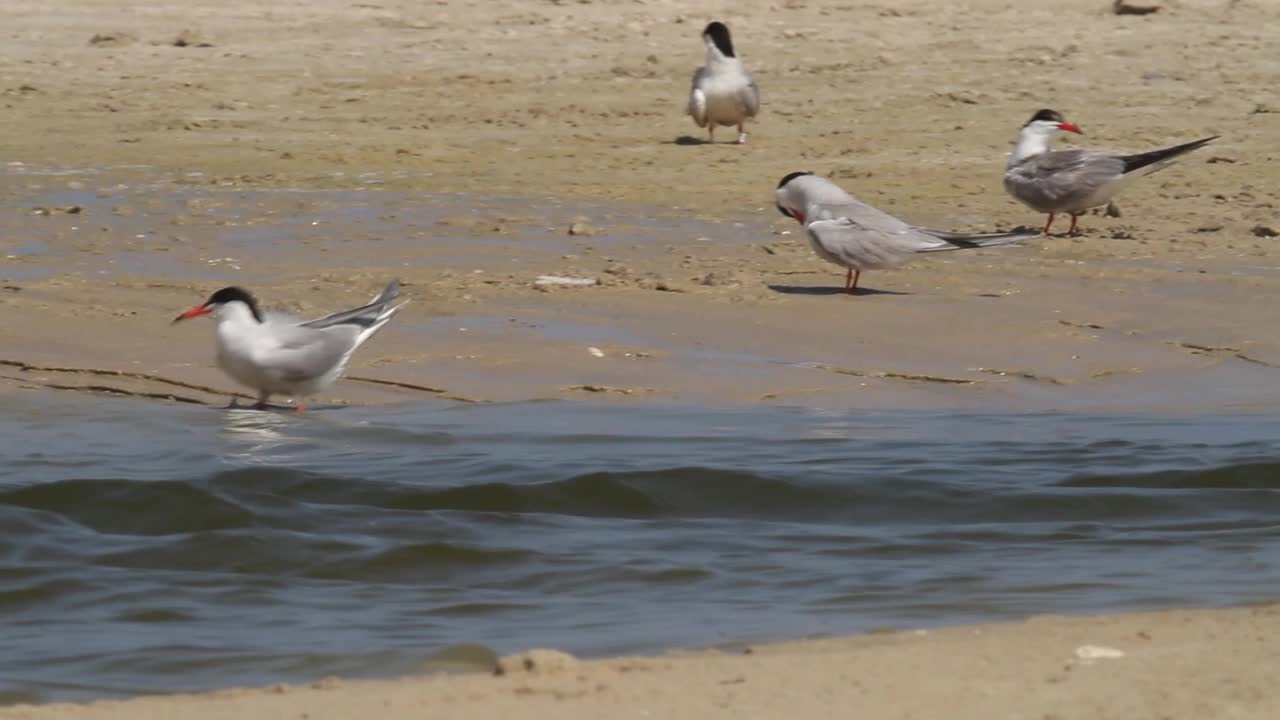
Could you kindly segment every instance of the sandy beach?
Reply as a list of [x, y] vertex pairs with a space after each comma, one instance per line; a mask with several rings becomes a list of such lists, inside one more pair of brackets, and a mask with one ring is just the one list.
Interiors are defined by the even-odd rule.
[[285, 686], [71, 705], [0, 707], [0, 718], [37, 720], [189, 717], [198, 720], [298, 717], [313, 720], [348, 718], [373, 711], [390, 720], [415, 717], [485, 719], [518, 716], [530, 718], [823, 718], [856, 715], [879, 720], [905, 720], [909, 718], [1103, 720], [1226, 718], [1271, 719], [1280, 700], [1270, 672], [1279, 657], [1274, 637], [1280, 617], [1275, 606], [1212, 611], [1185, 611], [1090, 618], [1041, 617], [1015, 623], [795, 642], [762, 646], [583, 662], [556, 651], [539, 650], [501, 659], [502, 675], [481, 672], [386, 681], [323, 680], [306, 687]]
[[[4, 387], [87, 388], [222, 404], [235, 388], [211, 366], [207, 324], [168, 328], [167, 320], [231, 281], [251, 287], [268, 306], [316, 314], [366, 300], [392, 275], [402, 278], [415, 307], [357, 357], [351, 375], [396, 383], [348, 381], [332, 388], [324, 402], [381, 402], [435, 395], [481, 400], [547, 398], [856, 405], [1200, 410], [1280, 401], [1264, 378], [1280, 359], [1266, 296], [1275, 290], [1277, 172], [1273, 162], [1275, 61], [1261, 50], [1276, 10], [1263, 2], [1179, 2], [1152, 16], [1117, 16], [1094, 4], [976, 2], [944, 9], [921, 1], [878, 7], [712, 3], [700, 12], [730, 20], [766, 100], [747, 146], [685, 144], [700, 132], [682, 112], [691, 68], [701, 62], [700, 17], [673, 3], [497, 3], [492, 5], [318, 2], [263, 8], [237, 1], [193, 10], [183, 3], [14, 3], [4, 58], [0, 145], [8, 164], [2, 177], [5, 322], [22, 344], [4, 350]], [[868, 273], [858, 297], [838, 295], [842, 272], [814, 257], [796, 226], [772, 207], [777, 178], [797, 168], [827, 175], [872, 204], [921, 224], [966, 229], [1039, 225], [1043, 219], [1002, 193], [999, 174], [1017, 128], [1040, 106], [1055, 106], [1084, 128], [1086, 146], [1132, 153], [1218, 133], [1222, 139], [1120, 196], [1121, 217], [1085, 216], [1083, 236], [1043, 238], [1019, 247], [930, 256], [898, 270]], [[542, 274], [598, 280], [587, 289], [537, 286]]]
[[[665, 0], [361, 2], [221, 3], [11, 0], [0, 58], [0, 256], [0, 309], [9, 341], [0, 352], [0, 392], [79, 392], [220, 405], [240, 390], [214, 368], [209, 324], [168, 322], [224, 284], [245, 284], [269, 306], [314, 315], [363, 302], [396, 276], [413, 305], [364, 350], [320, 403], [388, 403], [431, 398], [481, 402], [555, 398], [616, 402], [762, 403], [847, 407], [1194, 412], [1270, 409], [1280, 406], [1280, 343], [1270, 299], [1280, 290], [1277, 58], [1272, 47], [1280, 6], [1260, 0], [1169, 0], [1156, 14], [1115, 16], [1106, 2], [972, 0], [966, 3], [709, 2], [696, 8]], [[395, 717], [778, 717], [958, 718], [1274, 718], [1274, 607], [1090, 618], [1040, 618], [1008, 625], [789, 643], [739, 652], [693, 652], [648, 659], [603, 660], [511, 672], [265, 689], [66, 706], [0, 708], [0, 718], [345, 717], [373, 710]], [[865, 274], [858, 296], [838, 294], [844, 273], [813, 256], [797, 226], [773, 208], [773, 189], [783, 174], [800, 169], [830, 176], [859, 198], [920, 225], [968, 230], [1040, 225], [1044, 218], [1004, 195], [999, 178], [1018, 127], [1039, 107], [1059, 109], [1088, 133], [1063, 143], [1134, 153], [1217, 134], [1222, 139], [1122, 194], [1117, 215], [1086, 214], [1081, 237], [1044, 237], [1016, 247], [926, 257], [902, 269]], [[765, 99], [747, 145], [709, 144], [683, 112], [690, 74], [704, 56], [698, 33], [710, 18], [727, 21]], [[589, 288], [537, 284], [543, 275], [595, 280]], [[1088, 645], [1123, 651], [1093, 658]]]

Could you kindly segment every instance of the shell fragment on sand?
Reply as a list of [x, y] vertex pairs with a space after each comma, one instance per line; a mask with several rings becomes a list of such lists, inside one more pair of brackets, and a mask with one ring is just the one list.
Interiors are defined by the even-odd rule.
[[597, 280], [593, 278], [580, 278], [549, 275], [540, 275], [535, 280], [534, 284], [542, 286], [552, 285], [563, 286], [592, 286], [598, 284]]
[[1126, 656], [1123, 651], [1117, 649], [1101, 646], [1087, 645], [1076, 648], [1075, 653], [1076, 658], [1086, 665], [1100, 660], [1109, 659], [1118, 659]]

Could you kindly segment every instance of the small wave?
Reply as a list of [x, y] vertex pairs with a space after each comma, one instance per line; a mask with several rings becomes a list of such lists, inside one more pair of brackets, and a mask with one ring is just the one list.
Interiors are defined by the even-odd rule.
[[[857, 490], [800, 484], [743, 471], [688, 466], [650, 471], [593, 472], [550, 481], [525, 483], [479, 482], [435, 488], [357, 478], [345, 478], [310, 472], [264, 468], [237, 469], [218, 473], [208, 481], [210, 488], [256, 506], [260, 498], [273, 497], [275, 501], [374, 507], [392, 510], [503, 513], [542, 513], [597, 517], [641, 517], [714, 515], [764, 517], [780, 513], [802, 514], [849, 501], [859, 495]], [[495, 466], [486, 470], [502, 471], [503, 467]], [[478, 475], [487, 469], [476, 469]]]
[[583, 516], [644, 517], [675, 516], [760, 517], [810, 514], [847, 502], [856, 491], [801, 485], [748, 472], [692, 467], [648, 471], [596, 472], [549, 482], [526, 484], [491, 483], [434, 490], [406, 492], [389, 500], [392, 508], [418, 510], [454, 510], [509, 513], [546, 513]]
[[1280, 463], [1271, 461], [1237, 463], [1215, 468], [1196, 470], [1167, 470], [1145, 473], [1080, 475], [1069, 478], [1058, 483], [1060, 487], [1094, 488], [1188, 489], [1255, 490], [1280, 490]]
[[19, 584], [18, 580], [3, 579], [7, 581], [0, 588], [0, 609], [7, 614], [15, 614], [24, 610], [52, 607], [66, 599], [93, 592], [93, 584], [82, 580], [67, 578], [38, 579], [28, 584]]
[[97, 532], [130, 535], [163, 535], [245, 527], [253, 523], [254, 513], [238, 504], [188, 483], [175, 481], [136, 481], [121, 479], [70, 479], [0, 491], [0, 504], [55, 513]]
[[195, 620], [196, 616], [182, 611], [165, 608], [144, 608], [140, 609], [132, 609], [121, 612], [114, 619], [121, 622], [142, 623], [157, 623], [186, 622]]
[[402, 545], [368, 554], [353, 556], [316, 565], [303, 572], [304, 576], [317, 579], [374, 582], [382, 581], [415, 582], [423, 580], [443, 581], [453, 572], [472, 572], [483, 566], [516, 564], [529, 559], [538, 553], [515, 549], [470, 547], [443, 542], [433, 542]]
[[639, 519], [658, 518], [718, 518], [810, 522], [849, 522], [879, 524], [904, 520], [945, 524], [954, 522], [1099, 521], [1184, 514], [1186, 499], [1144, 492], [1151, 487], [1206, 487], [1204, 477], [1179, 486], [1168, 483], [1167, 477], [1177, 473], [1159, 473], [1142, 486], [1142, 476], [1124, 475], [1077, 477], [1042, 484], [1030, 483], [1015, 491], [987, 492], [979, 484], [959, 483], [943, 468], [906, 475], [876, 471], [839, 479], [779, 478], [747, 471], [688, 466], [655, 470], [593, 472], [550, 481], [529, 483], [489, 482], [434, 488], [286, 471], [240, 470], [221, 474], [210, 484], [221, 492], [256, 506], [259, 502], [245, 496], [252, 488], [255, 495], [269, 494], [275, 502], [370, 507], [394, 511], [535, 514]]
[[101, 553], [94, 557], [94, 563], [102, 566], [143, 570], [172, 570], [253, 575], [277, 575], [287, 573], [312, 556], [312, 549], [305, 540], [292, 540], [267, 530], [243, 531], [193, 533], [148, 543], [137, 547]]
[[431, 615], [438, 617], [464, 617], [491, 616], [504, 612], [510, 612], [533, 611], [538, 609], [537, 605], [530, 603], [464, 602], [440, 606], [431, 609]]

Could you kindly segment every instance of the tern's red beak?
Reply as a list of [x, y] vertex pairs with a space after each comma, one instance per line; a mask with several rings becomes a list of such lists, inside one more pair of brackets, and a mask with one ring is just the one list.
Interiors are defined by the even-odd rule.
[[802, 211], [795, 210], [793, 213], [796, 220], [802, 225], [804, 225], [804, 215]]
[[213, 311], [213, 307], [209, 305], [202, 305], [193, 308], [179, 315], [173, 320], [171, 324], [175, 324], [178, 322], [208, 314]]
[[1073, 123], [1065, 122], [1058, 125], [1058, 129], [1079, 134], [1084, 134], [1082, 130], [1078, 126]]

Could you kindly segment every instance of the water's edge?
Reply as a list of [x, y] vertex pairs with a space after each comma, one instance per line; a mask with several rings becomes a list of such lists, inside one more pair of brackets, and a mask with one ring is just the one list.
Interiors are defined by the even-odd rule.
[[562, 402], [462, 405], [443, 402], [326, 410], [299, 415], [31, 394], [0, 410], [0, 629], [9, 650], [0, 655], [0, 696], [11, 702], [65, 700], [306, 681], [325, 676], [392, 677], [450, 667], [484, 668], [497, 655], [543, 646], [598, 657], [1017, 619], [1040, 614], [1089, 614], [1185, 607], [1218, 607], [1275, 600], [1280, 470], [1269, 414], [1151, 417], [1039, 413], [999, 415], [946, 412], [835, 412], [804, 408], [627, 407]]

